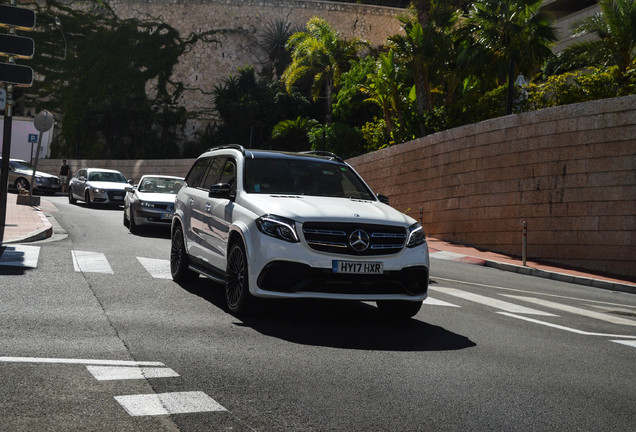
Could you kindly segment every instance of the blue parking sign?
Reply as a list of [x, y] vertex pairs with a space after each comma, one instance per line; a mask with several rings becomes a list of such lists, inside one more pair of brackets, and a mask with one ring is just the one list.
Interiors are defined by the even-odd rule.
[[37, 143], [38, 141], [38, 135], [36, 134], [29, 134], [28, 137], [28, 142], [31, 143]]

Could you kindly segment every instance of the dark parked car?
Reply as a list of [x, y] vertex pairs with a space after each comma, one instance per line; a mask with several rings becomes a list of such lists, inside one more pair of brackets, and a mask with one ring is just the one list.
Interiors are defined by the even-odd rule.
[[[31, 183], [33, 182], [33, 166], [29, 163], [23, 160], [17, 159], [10, 159], [9, 164], [8, 187], [18, 191], [21, 189], [30, 190]], [[33, 185], [34, 192], [47, 193], [55, 193], [61, 190], [61, 183], [59, 177], [40, 171], [35, 171], [35, 181]], [[0, 168], [2, 159], [0, 157]]]

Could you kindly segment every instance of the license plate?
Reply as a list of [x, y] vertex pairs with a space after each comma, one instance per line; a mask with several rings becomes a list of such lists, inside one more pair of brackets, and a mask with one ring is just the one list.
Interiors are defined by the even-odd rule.
[[335, 261], [335, 259], [332, 263], [332, 269], [333, 273], [352, 274], [383, 274], [383, 262], [367, 262], [345, 261]]
[[162, 213], [161, 215], [161, 219], [164, 220], [171, 220], [173, 217], [173, 213]]

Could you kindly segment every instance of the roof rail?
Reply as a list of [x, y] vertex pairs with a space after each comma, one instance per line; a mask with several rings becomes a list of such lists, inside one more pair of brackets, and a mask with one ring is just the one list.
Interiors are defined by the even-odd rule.
[[303, 154], [307, 154], [319, 156], [324, 156], [329, 157], [340, 162], [345, 162], [342, 158], [333, 153], [326, 151], [314, 150], [310, 150], [312, 151], [307, 151], [301, 152]]
[[226, 145], [222, 145], [213, 147], [208, 150], [208, 151], [224, 149], [232, 149], [239, 150], [244, 156], [245, 154], [245, 149], [242, 145], [236, 144], [228, 144]]

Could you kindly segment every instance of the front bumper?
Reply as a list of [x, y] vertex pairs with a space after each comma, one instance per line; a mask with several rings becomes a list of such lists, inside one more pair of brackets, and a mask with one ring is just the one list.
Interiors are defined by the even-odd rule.
[[[356, 257], [325, 253], [312, 249], [303, 241], [296, 243], [289, 243], [257, 233], [248, 245], [248, 264], [250, 293], [258, 297], [281, 298], [315, 298], [370, 301], [379, 300], [395, 300], [422, 301], [427, 298], [429, 277], [429, 262], [428, 245], [425, 243], [414, 248], [405, 248], [399, 253], [388, 255], [377, 255], [369, 257]], [[357, 261], [365, 263], [383, 262], [383, 274], [347, 274], [333, 273], [333, 260]]]
[[109, 190], [101, 191], [98, 193], [91, 189], [90, 193], [92, 202], [98, 204], [118, 205], [116, 206], [124, 205], [124, 199], [126, 192], [122, 190]]
[[174, 216], [174, 211], [169, 209], [143, 207], [136, 203], [131, 207], [134, 217], [136, 225], [140, 225], [169, 226]]

